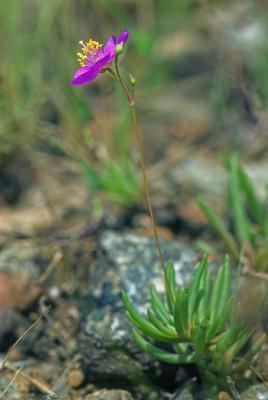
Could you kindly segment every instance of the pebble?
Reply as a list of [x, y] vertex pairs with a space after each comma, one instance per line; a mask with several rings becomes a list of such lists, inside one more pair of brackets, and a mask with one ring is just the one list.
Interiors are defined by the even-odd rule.
[[68, 377], [68, 383], [71, 388], [77, 388], [80, 386], [81, 386], [85, 379], [85, 375], [82, 370], [77, 368], [70, 371]]

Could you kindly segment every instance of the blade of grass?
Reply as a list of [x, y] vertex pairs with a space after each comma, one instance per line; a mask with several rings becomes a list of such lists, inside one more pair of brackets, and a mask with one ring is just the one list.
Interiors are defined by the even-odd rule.
[[208, 221], [224, 241], [230, 251], [236, 259], [239, 259], [239, 251], [236, 242], [234, 238], [227, 229], [225, 225], [214, 210], [212, 208], [202, 197], [198, 197], [197, 202], [200, 207], [205, 215], [207, 217]]
[[238, 170], [241, 188], [242, 188], [245, 194], [247, 201], [247, 202], [254, 217], [257, 223], [261, 226], [262, 226], [263, 220], [263, 213], [260, 202], [259, 201], [255, 193], [255, 191], [251, 182], [245, 171], [240, 164], [239, 166], [238, 164]]
[[233, 156], [230, 161], [229, 193], [230, 199], [230, 203], [233, 215], [235, 232], [241, 246], [246, 246], [244, 245], [250, 244], [250, 227], [248, 219], [244, 210], [243, 202], [241, 197], [239, 177], [239, 166], [237, 157]]

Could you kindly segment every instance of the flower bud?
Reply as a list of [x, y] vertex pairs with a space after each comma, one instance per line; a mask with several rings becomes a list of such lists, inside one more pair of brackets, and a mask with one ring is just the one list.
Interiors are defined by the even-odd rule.
[[130, 74], [129, 75], [129, 81], [131, 86], [134, 87], [135, 87], [136, 83], [136, 79]]
[[117, 44], [115, 48], [115, 53], [117, 57], [123, 52], [124, 48], [124, 42], [121, 42]]

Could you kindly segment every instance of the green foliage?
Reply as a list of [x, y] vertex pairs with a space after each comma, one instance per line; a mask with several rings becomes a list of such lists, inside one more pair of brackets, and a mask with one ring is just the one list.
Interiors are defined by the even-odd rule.
[[[74, 2], [67, 2], [63, 0], [30, 0], [26, 2], [18, 0], [0, 1], [0, 46], [2, 50], [0, 69], [0, 107], [2, 111], [0, 125], [0, 160], [7, 158], [16, 151], [21, 152], [31, 147], [38, 140], [47, 136], [52, 130], [54, 135], [59, 128], [58, 121], [65, 135], [76, 132], [90, 118], [90, 111], [82, 93], [78, 94], [68, 83], [71, 78], [71, 74], [75, 67], [76, 60], [66, 55], [75, 53], [75, 45], [77, 38], [74, 28], [76, 19], [75, 15], [76, 7]], [[81, 6], [84, 1], [80, 0]]]
[[[134, 203], [139, 195], [139, 181], [137, 171], [129, 156], [130, 150], [130, 118], [126, 116], [126, 108], [121, 106], [119, 94], [116, 106], [119, 110], [119, 120], [114, 133], [110, 135], [113, 139], [111, 155], [95, 163], [90, 156], [89, 147], [97, 147], [88, 131], [88, 125], [92, 116], [85, 88], [78, 90], [70, 85], [71, 78], [78, 65], [75, 54], [78, 49], [78, 39], [91, 34], [88, 30], [88, 2], [84, 0], [78, 2], [59, 0], [29, 0], [25, 2], [18, 0], [0, 1], [0, 44], [2, 51], [0, 70], [0, 107], [2, 111], [0, 125], [0, 165], [9, 159], [13, 154], [28, 150], [40, 139], [46, 141], [60, 149], [78, 163], [87, 182], [94, 192], [101, 193], [111, 201], [118, 204], [130, 205]], [[101, 10], [100, 20], [106, 17], [114, 9], [110, 4], [109, 10]], [[127, 21], [127, 15], [120, 14]], [[106, 36], [101, 32], [100, 37]], [[81, 28], [78, 32], [78, 23]], [[119, 10], [123, 11], [120, 5]]]
[[223, 241], [232, 255], [238, 260], [242, 251], [249, 260], [252, 266], [258, 270], [263, 270], [267, 269], [268, 253], [268, 214], [266, 208], [259, 200], [255, 192], [253, 185], [242, 166], [240, 164], [237, 156], [234, 155], [227, 160], [226, 165], [229, 177], [228, 188], [228, 202], [227, 207], [230, 212], [232, 231], [225, 224], [217, 213], [213, 209], [203, 198], [199, 197], [197, 201], [203, 212], [214, 229]]
[[114, 161], [111, 159], [107, 159], [102, 164], [99, 171], [93, 168], [88, 162], [85, 164], [80, 164], [87, 183], [93, 191], [101, 193], [109, 200], [114, 203], [126, 206], [131, 206], [137, 201], [140, 191], [139, 181], [136, 169], [132, 162], [126, 159], [119, 163]]
[[[57, 138], [51, 138], [51, 144], [61, 150], [72, 159], [76, 162], [81, 171], [90, 190], [94, 201], [97, 196], [101, 195], [103, 200], [107, 200], [115, 204], [123, 206], [131, 206], [136, 203], [140, 194], [140, 182], [137, 169], [130, 157], [122, 156], [119, 147], [117, 157], [112, 157], [104, 150], [102, 155], [96, 154], [95, 150], [96, 144], [92, 138], [90, 131], [84, 133], [83, 137], [84, 147], [75, 141], [70, 143], [58, 140]], [[101, 205], [99, 201], [97, 202]]]
[[[31, 51], [30, 43], [32, 43], [32, 38], [29, 31], [25, 29], [26, 23], [24, 2], [17, 0], [12, 0], [0, 3], [0, 44], [2, 51], [0, 69], [0, 106], [1, 110], [0, 133], [0, 140], [1, 144], [0, 155], [0, 161], [18, 148], [24, 145], [25, 142], [30, 142], [42, 100], [42, 92], [38, 90], [40, 89], [41, 70]], [[36, 22], [32, 22], [32, 30], [36, 30]]]
[[[238, 371], [248, 366], [266, 339], [265, 334], [241, 357], [241, 351], [250, 338], [254, 328], [244, 321], [239, 321], [233, 317], [234, 300], [231, 294], [231, 275], [229, 259], [226, 255], [223, 265], [219, 268], [216, 278], [212, 281], [206, 256], [200, 262], [190, 283], [187, 288], [180, 288], [176, 287], [174, 267], [171, 263], [167, 267], [167, 274], [172, 293], [176, 302], [172, 301], [171, 294], [166, 285], [165, 300], [158, 294], [154, 286], [151, 286], [150, 306], [147, 311], [147, 319], [137, 311], [128, 298], [127, 294], [123, 291], [122, 296], [127, 315], [130, 320], [137, 329], [133, 329], [134, 338], [141, 349], [160, 361], [175, 364], [196, 364], [203, 378], [215, 384], [218, 383], [219, 387], [224, 386], [224, 376], [235, 376]], [[169, 344], [173, 347], [173, 351], [165, 350], [147, 340], [144, 336]]]

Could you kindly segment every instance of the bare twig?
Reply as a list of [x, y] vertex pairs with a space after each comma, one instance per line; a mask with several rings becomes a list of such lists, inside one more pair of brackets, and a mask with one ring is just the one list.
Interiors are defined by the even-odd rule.
[[5, 357], [1, 365], [0, 366], [0, 370], [4, 368], [9, 356], [11, 352], [25, 336], [39, 323], [42, 318], [42, 316], [39, 316], [39, 318], [23, 333], [9, 349], [7, 352]]
[[10, 348], [6, 354], [5, 358], [0, 366], [0, 371], [4, 368], [14, 372], [14, 375], [12, 379], [4, 390], [0, 395], [0, 400], [5, 395], [19, 374], [23, 378], [29, 382], [38, 389], [41, 393], [45, 394], [54, 395], [54, 391], [49, 388], [49, 386], [35, 378], [33, 378], [26, 373], [21, 371], [23, 367], [22, 367], [18, 369], [12, 364], [8, 362], [8, 358], [11, 352], [30, 331], [40, 322], [43, 316], [41, 314], [36, 321], [22, 334]]
[[44, 283], [47, 279], [48, 277], [56, 267], [62, 259], [63, 257], [63, 255], [61, 251], [57, 251], [54, 255], [51, 261], [41, 276], [38, 280], [39, 285], [40, 284]]
[[80, 354], [76, 354], [68, 363], [60, 375], [54, 383], [52, 387], [54, 390], [58, 390], [60, 389], [66, 384], [67, 376], [70, 371], [74, 366], [81, 358], [81, 356]]
[[1, 392], [0, 397], [1, 400], [15, 381], [18, 375], [22, 370], [23, 367], [20, 367], [15, 373], [13, 377], [8, 384], [5, 389]]
[[37, 388], [40, 392], [44, 394], [55, 395], [55, 392], [52, 390], [50, 388], [46, 383], [44, 383], [37, 379], [32, 377], [26, 373], [20, 370], [17, 370], [15, 366], [8, 362], [7, 362], [5, 366], [5, 368], [6, 368], [11, 371], [14, 371], [15, 373], [14, 377], [19, 374], [16, 372], [20, 371], [20, 376], [26, 380], [31, 384]]

